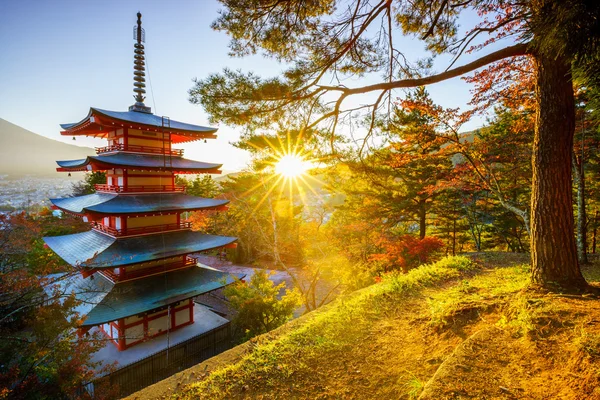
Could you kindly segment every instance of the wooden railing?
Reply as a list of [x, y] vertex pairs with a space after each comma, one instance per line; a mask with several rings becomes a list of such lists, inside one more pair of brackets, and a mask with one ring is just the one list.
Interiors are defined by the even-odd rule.
[[108, 269], [100, 271], [114, 282], [119, 282], [157, 274], [183, 268], [191, 267], [197, 265], [198, 261], [195, 257], [186, 256], [185, 260], [158, 265], [154, 267], [142, 268], [128, 272], [127, 271], [127, 267], [124, 267], [123, 271], [120, 275], [114, 272], [115, 271]]
[[118, 229], [96, 222], [92, 222], [92, 227], [97, 230], [114, 236], [128, 236], [159, 232], [166, 231], [171, 231], [183, 229], [191, 229], [191, 222], [186, 222], [147, 226], [122, 229]]
[[126, 151], [147, 153], [158, 154], [165, 154], [175, 156], [183, 156], [184, 150], [182, 149], [172, 149], [157, 147], [133, 145], [116, 144], [103, 147], [96, 147], [96, 153], [99, 154], [108, 152], [119, 151]]
[[103, 192], [125, 193], [142, 192], [185, 192], [185, 186], [169, 185], [133, 185], [123, 186], [103, 184], [95, 184], [95, 190]]

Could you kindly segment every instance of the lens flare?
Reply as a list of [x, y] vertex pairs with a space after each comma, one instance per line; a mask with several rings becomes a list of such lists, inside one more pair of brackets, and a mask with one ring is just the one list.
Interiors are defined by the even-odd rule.
[[275, 169], [276, 173], [284, 177], [284, 178], [291, 179], [299, 177], [305, 173], [311, 167], [309, 162], [305, 160], [300, 156], [295, 154], [286, 154], [281, 157], [275, 164]]

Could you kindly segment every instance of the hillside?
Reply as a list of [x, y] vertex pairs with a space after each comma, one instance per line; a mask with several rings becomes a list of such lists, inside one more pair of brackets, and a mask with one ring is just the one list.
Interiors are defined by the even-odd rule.
[[[538, 293], [526, 290], [529, 271], [526, 256], [503, 253], [447, 258], [433, 265], [420, 267], [405, 275], [391, 278], [352, 294], [286, 325], [130, 396], [134, 399], [172, 398], [177, 399], [222, 399], [226, 398], [299, 399], [335, 398], [474, 399], [600, 399], [600, 302], [597, 298]], [[598, 281], [600, 264], [598, 260], [584, 272], [589, 281]]]
[[94, 154], [94, 150], [90, 148], [71, 145], [47, 138], [29, 131], [0, 118], [0, 174], [17, 175], [56, 175], [56, 159], [79, 159]]

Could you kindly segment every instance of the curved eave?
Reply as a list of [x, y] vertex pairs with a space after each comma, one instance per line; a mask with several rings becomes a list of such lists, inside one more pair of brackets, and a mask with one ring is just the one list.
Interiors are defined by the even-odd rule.
[[72, 266], [95, 269], [113, 268], [117, 267], [143, 263], [224, 247], [238, 240], [234, 237], [209, 235], [191, 231], [177, 231], [169, 233], [157, 233], [151, 235], [121, 238], [117, 239], [93, 230], [81, 233], [43, 238], [45, 242], [55, 253]]
[[134, 111], [120, 112], [99, 109], [92, 107], [86, 117], [80, 121], [75, 123], [69, 123], [60, 125], [63, 130], [61, 134], [67, 136], [72, 136], [81, 135], [99, 137], [106, 137], [110, 131], [123, 127], [152, 131], [162, 131], [172, 133], [171, 141], [174, 143], [179, 143], [203, 139], [217, 139], [216, 133], [218, 128], [207, 127], [189, 124], [173, 120], [169, 120], [170, 126], [162, 127], [162, 118], [152, 114], [148, 114]]
[[122, 318], [143, 313], [219, 289], [234, 282], [237, 276], [200, 266], [195, 266], [182, 271], [172, 272], [139, 280], [120, 283], [115, 284], [96, 305], [85, 316], [82, 326], [95, 326]]
[[209, 210], [223, 210], [230, 201], [222, 199], [211, 199], [181, 194], [157, 194], [123, 195], [104, 193], [96, 193], [88, 195], [74, 197], [50, 199], [53, 206], [65, 212], [82, 216], [87, 214], [93, 216], [97, 214], [99, 219], [105, 215], [140, 215], [158, 213]]
[[[62, 172], [89, 171], [102, 171], [116, 168], [131, 169], [140, 169], [160, 171], [170, 171], [180, 173], [199, 173], [220, 174], [221, 170], [222, 164], [207, 163], [190, 160], [179, 157], [173, 157], [169, 158], [161, 155], [142, 155], [133, 153], [117, 152], [109, 155], [89, 156], [85, 159], [57, 161], [58, 166], [57, 171]], [[171, 166], [166, 166], [166, 164], [171, 164]]]
[[219, 289], [232, 283], [237, 279], [244, 278], [240, 275], [226, 273], [199, 264], [194, 267], [153, 276], [140, 280], [113, 283], [98, 273], [94, 274], [94, 279], [85, 278], [78, 274], [69, 275], [57, 274], [47, 276], [48, 280], [55, 283], [45, 288], [48, 294], [52, 294], [55, 288], [66, 294], [73, 294], [79, 303], [74, 309], [83, 321], [81, 327], [94, 326], [149, 311]]

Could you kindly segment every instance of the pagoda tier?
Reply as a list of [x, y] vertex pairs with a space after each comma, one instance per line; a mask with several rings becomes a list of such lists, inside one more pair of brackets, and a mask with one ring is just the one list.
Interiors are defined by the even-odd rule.
[[[171, 142], [180, 143], [204, 139], [215, 139], [217, 128], [213, 128], [189, 124], [180, 122], [146, 112], [132, 111], [121, 112], [104, 110], [96, 108], [90, 108], [88, 115], [78, 123], [60, 124], [64, 130], [60, 134], [68, 136], [75, 136], [80, 135], [97, 137], [110, 139], [119, 136], [138, 139], [160, 139], [162, 133], [168, 135]], [[123, 144], [140, 145], [131, 140]]]
[[99, 326], [101, 330], [119, 350], [124, 350], [143, 341], [193, 323], [193, 297], [211, 292], [233, 282], [235, 278], [244, 278], [215, 270], [200, 264], [182, 271], [163, 273], [140, 280], [133, 280], [126, 282], [113, 282], [101, 273], [94, 274], [91, 280], [75, 275], [65, 277], [59, 274], [49, 276], [52, 280], [58, 282], [61, 292], [72, 293], [81, 302], [75, 310], [80, 316], [85, 316], [80, 329], [82, 333], [94, 326]]
[[233, 237], [209, 235], [198, 232], [186, 230], [165, 233], [119, 238], [115, 238], [100, 232], [92, 230], [81, 233], [43, 238], [47, 245], [64, 260], [71, 265], [77, 267], [96, 269], [112, 268], [163, 260], [174, 257], [223, 247], [234, 243], [237, 239]]
[[86, 215], [101, 218], [105, 215], [149, 216], [161, 213], [194, 211], [203, 210], [225, 210], [229, 201], [222, 199], [211, 199], [192, 196], [180, 193], [162, 193], [121, 195], [113, 193], [97, 193], [76, 197], [59, 198], [50, 200], [54, 207], [69, 213], [81, 216]]
[[194, 266], [183, 271], [164, 273], [141, 280], [134, 280], [117, 283], [112, 282], [100, 273], [93, 274], [94, 279], [86, 279], [78, 275], [72, 275], [65, 279], [55, 279], [59, 284], [61, 289], [68, 293], [73, 292], [82, 301], [75, 311], [86, 316], [83, 326], [95, 326], [121, 318], [139, 314], [165, 306], [170, 303], [185, 300], [221, 288], [224, 283], [228, 284], [234, 282], [235, 276], [204, 266]]
[[221, 174], [220, 168], [223, 164], [218, 164], [208, 163], [185, 159], [179, 156], [152, 155], [129, 152], [117, 152], [107, 155], [89, 156], [85, 159], [74, 160], [56, 161], [59, 166], [56, 170], [60, 172], [75, 171], [102, 171], [118, 169], [125, 169], [131, 172], [134, 171], [167, 171], [179, 174], [186, 173], [191, 173], [196, 174], [200, 173]]

